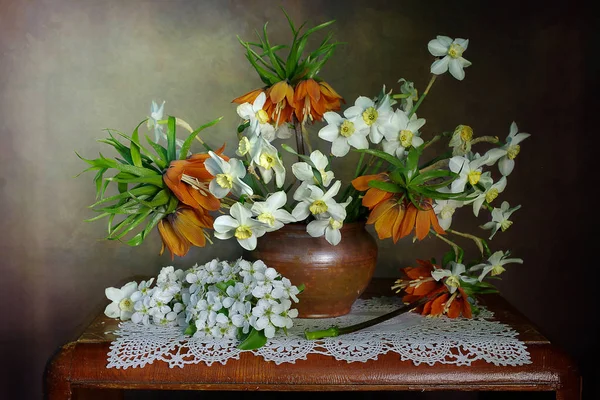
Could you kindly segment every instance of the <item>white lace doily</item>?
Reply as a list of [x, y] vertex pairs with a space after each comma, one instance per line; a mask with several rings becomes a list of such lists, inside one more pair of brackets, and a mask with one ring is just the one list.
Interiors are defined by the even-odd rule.
[[[364, 362], [377, 359], [379, 355], [395, 351], [403, 361], [409, 360], [418, 365], [422, 363], [432, 365], [436, 363], [463, 365], [469, 365], [477, 359], [498, 365], [521, 365], [531, 363], [530, 356], [524, 344], [516, 338], [517, 334], [511, 327], [494, 320], [492, 313], [484, 310], [478, 318], [470, 319], [431, 318], [409, 312], [369, 328], [334, 338], [311, 341], [304, 339], [304, 330], [327, 329], [334, 325], [342, 327], [365, 321], [394, 310], [401, 304], [398, 298], [381, 297], [367, 300], [358, 299], [355, 303], [350, 314], [331, 319], [296, 319], [287, 336], [283, 333], [268, 341], [266, 345], [256, 350], [246, 350], [277, 364], [292, 363], [311, 354], [322, 354], [349, 362]], [[203, 362], [210, 365], [216, 362], [224, 364], [231, 359], [238, 359], [243, 351], [236, 348], [237, 341], [212, 339], [186, 337], [180, 327], [145, 326], [124, 321], [115, 333], [118, 338], [110, 346], [107, 368], [143, 367], [158, 360], [168, 363], [171, 368]]]

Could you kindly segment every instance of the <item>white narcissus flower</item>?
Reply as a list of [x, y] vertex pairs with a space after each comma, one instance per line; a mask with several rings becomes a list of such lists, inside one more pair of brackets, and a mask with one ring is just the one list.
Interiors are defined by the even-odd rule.
[[155, 134], [155, 142], [158, 143], [161, 138], [165, 136], [164, 134], [163, 127], [159, 122], [163, 119], [165, 101], [162, 102], [160, 106], [153, 100], [151, 106], [150, 115], [147, 121], [147, 129], [153, 129]]
[[521, 206], [519, 205], [515, 207], [511, 208], [508, 202], [504, 201], [499, 208], [494, 208], [491, 213], [492, 217], [492, 221], [488, 222], [480, 227], [484, 229], [489, 229], [492, 231], [489, 239], [490, 241], [499, 229], [503, 232], [507, 230], [513, 223], [513, 222], [508, 219], [514, 211], [518, 210]]
[[357, 128], [354, 122], [357, 118], [349, 119], [345, 119], [335, 112], [329, 111], [322, 115], [328, 124], [319, 130], [318, 135], [321, 139], [332, 142], [331, 153], [337, 157], [344, 157], [349, 151], [351, 146], [358, 149], [367, 149], [369, 145], [366, 137], [370, 131], [365, 124], [361, 124], [362, 128]]
[[235, 203], [230, 210], [230, 216], [226, 215], [217, 217], [214, 222], [213, 226], [215, 231], [214, 235], [218, 238], [224, 240], [235, 237], [240, 245], [245, 249], [249, 251], [255, 249], [257, 242], [257, 237], [261, 237], [265, 234], [266, 230], [265, 224], [261, 222], [252, 219], [252, 212], [239, 203]]
[[368, 130], [369, 134], [369, 138], [372, 143], [377, 144], [382, 140], [385, 134], [389, 132], [394, 133], [394, 129], [391, 123], [391, 117], [393, 114], [390, 97], [386, 94], [377, 105], [373, 100], [363, 96], [358, 97], [355, 102], [355, 105], [348, 108], [344, 111], [344, 116], [349, 120], [353, 121], [355, 130], [360, 131]]
[[509, 252], [497, 251], [491, 255], [486, 262], [475, 265], [470, 268], [470, 271], [474, 271], [483, 270], [478, 278], [479, 281], [482, 281], [488, 273], [491, 273], [491, 276], [496, 276], [500, 274], [505, 271], [504, 265], [511, 263], [517, 263], [522, 264], [523, 260], [519, 258], [506, 258], [509, 254]]
[[339, 221], [345, 219], [345, 208], [336, 202], [333, 198], [338, 192], [341, 185], [341, 181], [337, 180], [326, 193], [318, 187], [314, 185], [307, 185], [307, 192], [301, 193], [302, 197], [295, 195], [299, 192], [295, 193], [294, 198], [299, 202], [292, 211], [292, 214], [297, 221], [301, 221], [305, 219], [310, 215], [321, 218], [332, 217]]
[[[438, 223], [443, 230], [449, 229], [451, 225], [453, 215], [456, 210], [464, 205], [464, 202], [450, 199], [445, 200], [443, 199], [434, 199], [434, 205], [433, 209], [438, 219]], [[448, 193], [451, 191], [447, 188], [443, 188], [438, 190], [439, 192], [444, 193]]]
[[275, 173], [275, 183], [278, 188], [282, 187], [285, 182], [285, 168], [276, 148], [268, 142], [261, 138], [264, 141], [260, 147], [260, 152], [253, 158], [253, 162], [258, 167], [264, 183], [269, 183], [273, 177], [273, 173]]
[[206, 160], [204, 165], [209, 173], [214, 176], [209, 185], [209, 190], [215, 197], [220, 198], [227, 196], [230, 192], [239, 197], [243, 194], [249, 195], [253, 194], [252, 188], [242, 181], [246, 173], [246, 169], [240, 160], [232, 158], [228, 161], [226, 161], [214, 152], [209, 151], [210, 158]]
[[473, 131], [471, 127], [467, 125], [458, 125], [455, 129], [451, 138], [448, 144], [453, 149], [452, 156], [465, 155], [471, 151], [471, 144], [473, 137]]
[[466, 276], [462, 276], [466, 271], [465, 265], [451, 261], [449, 264], [450, 269], [441, 269], [443, 268], [436, 269], [431, 273], [432, 277], [437, 281], [446, 278], [444, 282], [452, 295], [461, 285], [461, 281], [468, 283], [472, 283], [476, 282], [476, 279]]
[[285, 191], [280, 191], [269, 195], [264, 202], [255, 202], [251, 208], [251, 212], [255, 215], [257, 220], [265, 224], [267, 232], [275, 231], [283, 227], [285, 224], [295, 222], [295, 218], [287, 211], [283, 209], [287, 201], [287, 197]]
[[[334, 174], [333, 171], [328, 171], [324, 170], [329, 166], [329, 161], [325, 155], [317, 149], [310, 154], [310, 159], [316, 168], [320, 173], [323, 184], [323, 186], [328, 187], [334, 178]], [[313, 173], [313, 169], [307, 162], [297, 162], [292, 165], [292, 172], [296, 178], [304, 183], [313, 184], [317, 183]]]
[[413, 107], [414, 102], [418, 100], [418, 92], [414, 86], [414, 82], [409, 81], [403, 78], [402, 78], [397, 82], [402, 83], [400, 90], [402, 94], [401, 103], [402, 108], [406, 113], [410, 112]]
[[105, 309], [104, 314], [110, 318], [118, 318], [124, 321], [130, 319], [134, 312], [134, 303], [131, 299], [131, 295], [138, 290], [138, 284], [135, 282], [129, 282], [120, 288], [110, 287], [105, 289], [105, 295], [111, 302]]
[[480, 180], [482, 173], [482, 167], [488, 160], [486, 156], [482, 157], [481, 158], [477, 154], [473, 160], [463, 156], [455, 156], [450, 159], [449, 164], [449, 169], [453, 172], [459, 175], [451, 184], [451, 193], [459, 193], [463, 191], [467, 183], [467, 182], [472, 186], [476, 185]]
[[271, 141], [275, 136], [275, 129], [269, 122], [269, 117], [267, 113], [263, 108], [266, 99], [266, 95], [263, 91], [254, 101], [253, 104], [247, 103], [240, 104], [237, 108], [238, 115], [245, 120], [249, 121], [249, 127], [251, 135], [260, 135], [265, 136], [268, 141], [270, 137]]
[[344, 208], [344, 212], [339, 219], [327, 216], [321, 217], [317, 216], [315, 220], [311, 221], [307, 226], [307, 232], [313, 237], [320, 237], [324, 235], [327, 242], [334, 246], [338, 245], [341, 240], [341, 234], [340, 230], [343, 226], [343, 222], [346, 217], [346, 213], [345, 209], [352, 200], [352, 197], [349, 197], [346, 202], [339, 204]]
[[486, 165], [493, 165], [497, 160], [500, 173], [504, 176], [508, 176], [513, 171], [515, 163], [514, 160], [520, 151], [520, 147], [519, 143], [531, 135], [528, 133], [518, 133], [518, 128], [515, 122], [512, 122], [508, 136], [506, 140], [506, 144], [498, 148], [492, 149], [487, 152], [486, 155], [489, 161]]
[[469, 41], [468, 39], [457, 38], [453, 40], [452, 38], [445, 36], [437, 36], [436, 39], [431, 40], [428, 44], [428, 51], [434, 56], [443, 58], [436, 60], [431, 66], [431, 74], [440, 75], [449, 70], [451, 75], [458, 80], [463, 80], [465, 76], [464, 68], [465, 68], [473, 64], [462, 57], [463, 52], [467, 49]]
[[479, 212], [484, 202], [490, 204], [498, 197], [499, 193], [502, 193], [506, 187], [507, 183], [507, 178], [503, 175], [495, 184], [488, 171], [481, 176], [479, 183], [485, 189], [482, 191], [476, 188], [476, 196], [472, 199], [467, 201], [466, 203], [473, 203], [473, 212], [476, 217], [478, 217]]
[[387, 153], [395, 156], [401, 159], [405, 158], [407, 152], [410, 147], [420, 147], [424, 142], [420, 136], [418, 130], [425, 124], [426, 120], [423, 118], [417, 118], [416, 114], [413, 114], [410, 119], [406, 113], [400, 109], [397, 109], [391, 118], [391, 122], [395, 131], [386, 133], [382, 144], [383, 150]]

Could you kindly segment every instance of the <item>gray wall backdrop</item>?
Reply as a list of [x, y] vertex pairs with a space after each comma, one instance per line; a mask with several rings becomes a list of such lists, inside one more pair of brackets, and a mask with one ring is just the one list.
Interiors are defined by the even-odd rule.
[[[242, 253], [236, 243], [219, 241], [203, 249], [194, 249], [184, 258], [171, 261], [168, 253], [158, 257], [161, 242], [156, 231], [142, 246], [134, 248], [100, 240], [105, 232], [104, 222], [84, 223], [93, 213], [86, 207], [94, 201], [93, 173], [74, 178], [85, 166], [74, 151], [91, 158], [109, 149], [95, 140], [105, 136], [101, 129], [114, 128], [129, 132], [148, 115], [151, 100], [167, 100], [166, 110], [196, 126], [222, 115], [224, 119], [203, 137], [212, 147], [227, 142], [233, 156], [237, 118], [232, 98], [262, 85], [247, 61], [235, 35], [248, 39], [268, 20], [273, 41], [288, 41], [289, 32], [279, 6], [283, 5], [295, 21], [309, 20], [311, 25], [334, 19], [335, 37], [344, 43], [320, 74], [351, 104], [358, 95], [374, 96], [383, 84], [392, 88], [400, 77], [415, 81], [421, 91], [427, 82], [431, 60], [426, 43], [438, 34], [471, 39], [465, 57], [472, 62], [462, 83], [446, 75], [437, 81], [418, 115], [427, 118], [426, 134], [452, 129], [459, 123], [472, 125], [476, 134], [506, 137], [511, 120], [533, 135], [525, 141], [503, 198], [523, 208], [515, 214], [513, 228], [491, 241], [495, 249], [511, 249], [526, 262], [521, 266], [511, 266], [499, 284], [505, 296], [540, 327], [541, 331], [575, 357], [587, 377], [598, 376], [593, 366], [596, 308], [591, 304], [593, 271], [598, 261], [588, 243], [597, 210], [583, 185], [595, 181], [584, 165], [592, 159], [592, 145], [597, 141], [586, 125], [585, 97], [597, 65], [585, 56], [594, 40], [588, 38], [585, 13], [578, 7], [545, 2], [405, 1], [322, 1], [60, 0], [20, 1], [0, 0], [0, 246], [2, 322], [0, 326], [3, 361], [11, 372], [2, 374], [1, 398], [41, 398], [44, 364], [60, 345], [75, 337], [97, 312], [107, 304], [102, 291], [136, 274], [153, 275], [165, 264], [186, 267], [215, 258], [236, 258]], [[406, 239], [400, 243], [380, 242], [381, 254], [376, 276], [394, 277], [416, 258], [439, 257], [446, 247], [432, 239], [413, 245]], [[477, 229], [466, 208], [455, 228]], [[348, 174], [353, 167], [353, 158], [335, 164], [339, 175]]]

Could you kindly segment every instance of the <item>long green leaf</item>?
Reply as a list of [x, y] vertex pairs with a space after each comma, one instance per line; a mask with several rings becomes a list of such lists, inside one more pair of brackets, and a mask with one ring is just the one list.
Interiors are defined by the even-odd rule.
[[373, 155], [382, 159], [395, 166], [396, 167], [404, 167], [404, 163], [402, 161], [395, 157], [389, 154], [379, 150], [369, 149], [354, 149], [354, 151], [364, 153], [362, 152], [367, 153]]
[[117, 200], [125, 199], [131, 196], [131, 194], [136, 195], [134, 196], [146, 195], [150, 196], [153, 195], [159, 191], [158, 187], [150, 185], [146, 185], [131, 189], [127, 192], [122, 193], [102, 199], [91, 205], [88, 207], [93, 208], [105, 203]]
[[165, 186], [162, 175], [154, 175], [150, 176], [146, 176], [130, 178], [119, 178], [117, 177], [107, 178], [107, 180], [112, 181], [119, 183], [144, 183], [152, 185], [156, 187], [160, 187], [161, 188]]
[[452, 171], [446, 170], [431, 170], [433, 171], [428, 171], [421, 173], [414, 177], [410, 180], [410, 184], [416, 185], [420, 185], [424, 184], [428, 181], [435, 179], [444, 178], [453, 178], [447, 181], [448, 184], [455, 179], [458, 175]]
[[145, 135], [147, 141], [153, 148], [157, 154], [158, 158], [154, 160], [158, 167], [162, 169], [166, 168], [167, 164], [167, 160], [168, 156], [167, 151], [163, 146], [151, 140], [149, 136]]
[[189, 150], [191, 146], [192, 141], [196, 138], [199, 133], [205, 129], [214, 125], [220, 121], [224, 117], [220, 117], [203, 125], [191, 133], [186, 139], [182, 145], [180, 152], [180, 159], [185, 159]]
[[168, 116], [167, 131], [167, 164], [176, 159], [176, 118], [172, 116]]
[[145, 209], [135, 216], [126, 228], [117, 235], [113, 235], [108, 238], [111, 239], [117, 239], [117, 240], [122, 238], [134, 229], [139, 225], [152, 213], [153, 209]]
[[387, 192], [396, 193], [401, 193], [405, 192], [405, 189], [398, 185], [391, 182], [387, 182], [375, 180], [372, 180], [367, 184], [371, 187], [379, 189]]
[[132, 137], [130, 149], [131, 158], [134, 165], [140, 167], [142, 166], [142, 161], [140, 153], [139, 139], [139, 135], [138, 130], [141, 125], [144, 121], [143, 121], [133, 130]]

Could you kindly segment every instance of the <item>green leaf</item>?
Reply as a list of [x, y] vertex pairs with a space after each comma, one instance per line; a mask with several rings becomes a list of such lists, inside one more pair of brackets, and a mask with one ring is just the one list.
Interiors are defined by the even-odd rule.
[[117, 234], [114, 230], [109, 236], [108, 239], [120, 239], [130, 232], [132, 230], [142, 223], [150, 214], [154, 210], [147, 208], [135, 215], [124, 225], [123, 224], [119, 226], [119, 230], [125, 226], [127, 227]]
[[167, 164], [176, 159], [176, 118], [172, 116], [169, 116], [167, 126]]
[[452, 178], [445, 181], [446, 185], [450, 183], [458, 177], [458, 174], [448, 170], [430, 170], [432, 171], [427, 171], [419, 174], [415, 176], [410, 180], [410, 184], [417, 185], [422, 185], [431, 180], [442, 178]]
[[101, 204], [107, 203], [108, 202], [122, 199], [129, 198], [132, 194], [136, 196], [145, 195], [152, 195], [158, 192], [159, 188], [155, 186], [145, 185], [146, 186], [141, 186], [137, 188], [134, 188], [129, 191], [121, 193], [117, 195], [111, 196], [100, 200], [93, 204], [89, 206], [91, 208], [96, 207]]
[[184, 335], [192, 336], [196, 333], [197, 329], [197, 328], [194, 322], [188, 325], [184, 332]]
[[387, 182], [374, 180], [372, 180], [367, 184], [371, 187], [379, 189], [387, 192], [396, 193], [404, 193], [405, 189], [391, 182]]
[[443, 257], [441, 266], [444, 268], [445, 268], [445, 266], [449, 264], [450, 261], [454, 261], [455, 259], [455, 254], [453, 249], [450, 249], [449, 251], [445, 253]]
[[250, 333], [237, 347], [242, 350], [252, 350], [260, 348], [266, 344], [267, 340], [266, 336], [265, 336], [263, 330], [259, 331], [253, 328]]
[[145, 135], [147, 142], [152, 146], [156, 153], [157, 153], [158, 157], [154, 159], [155, 162], [159, 168], [164, 169], [168, 165], [167, 160], [168, 156], [166, 148], [165, 148], [161, 145], [151, 140], [149, 136]]
[[286, 77], [283, 67], [279, 62], [279, 61], [275, 56], [275, 54], [269, 43], [267, 32], [267, 26], [268, 22], [264, 24], [263, 29], [264, 40], [266, 47], [265, 51], [269, 57], [272, 65], [281, 79], [285, 79]]
[[180, 152], [180, 159], [185, 159], [190, 148], [192, 142], [200, 132], [207, 128], [212, 126], [219, 122], [223, 117], [220, 117], [203, 125], [194, 131], [187, 137], [182, 146]]
[[132, 161], [135, 166], [140, 167], [142, 166], [142, 161], [140, 153], [140, 146], [136, 143], [139, 143], [139, 135], [138, 130], [141, 125], [144, 121], [142, 121], [133, 131], [131, 144], [130, 151]]
[[165, 186], [162, 175], [155, 175], [153, 176], [136, 177], [130, 178], [119, 178], [117, 177], [107, 178], [107, 180], [116, 182], [121, 183], [141, 183], [150, 184], [156, 187], [161, 188]]
[[369, 149], [354, 149], [354, 151], [362, 153], [365, 153], [373, 155], [387, 162], [396, 167], [404, 167], [404, 163], [402, 161], [395, 157], [389, 154], [379, 150]]

